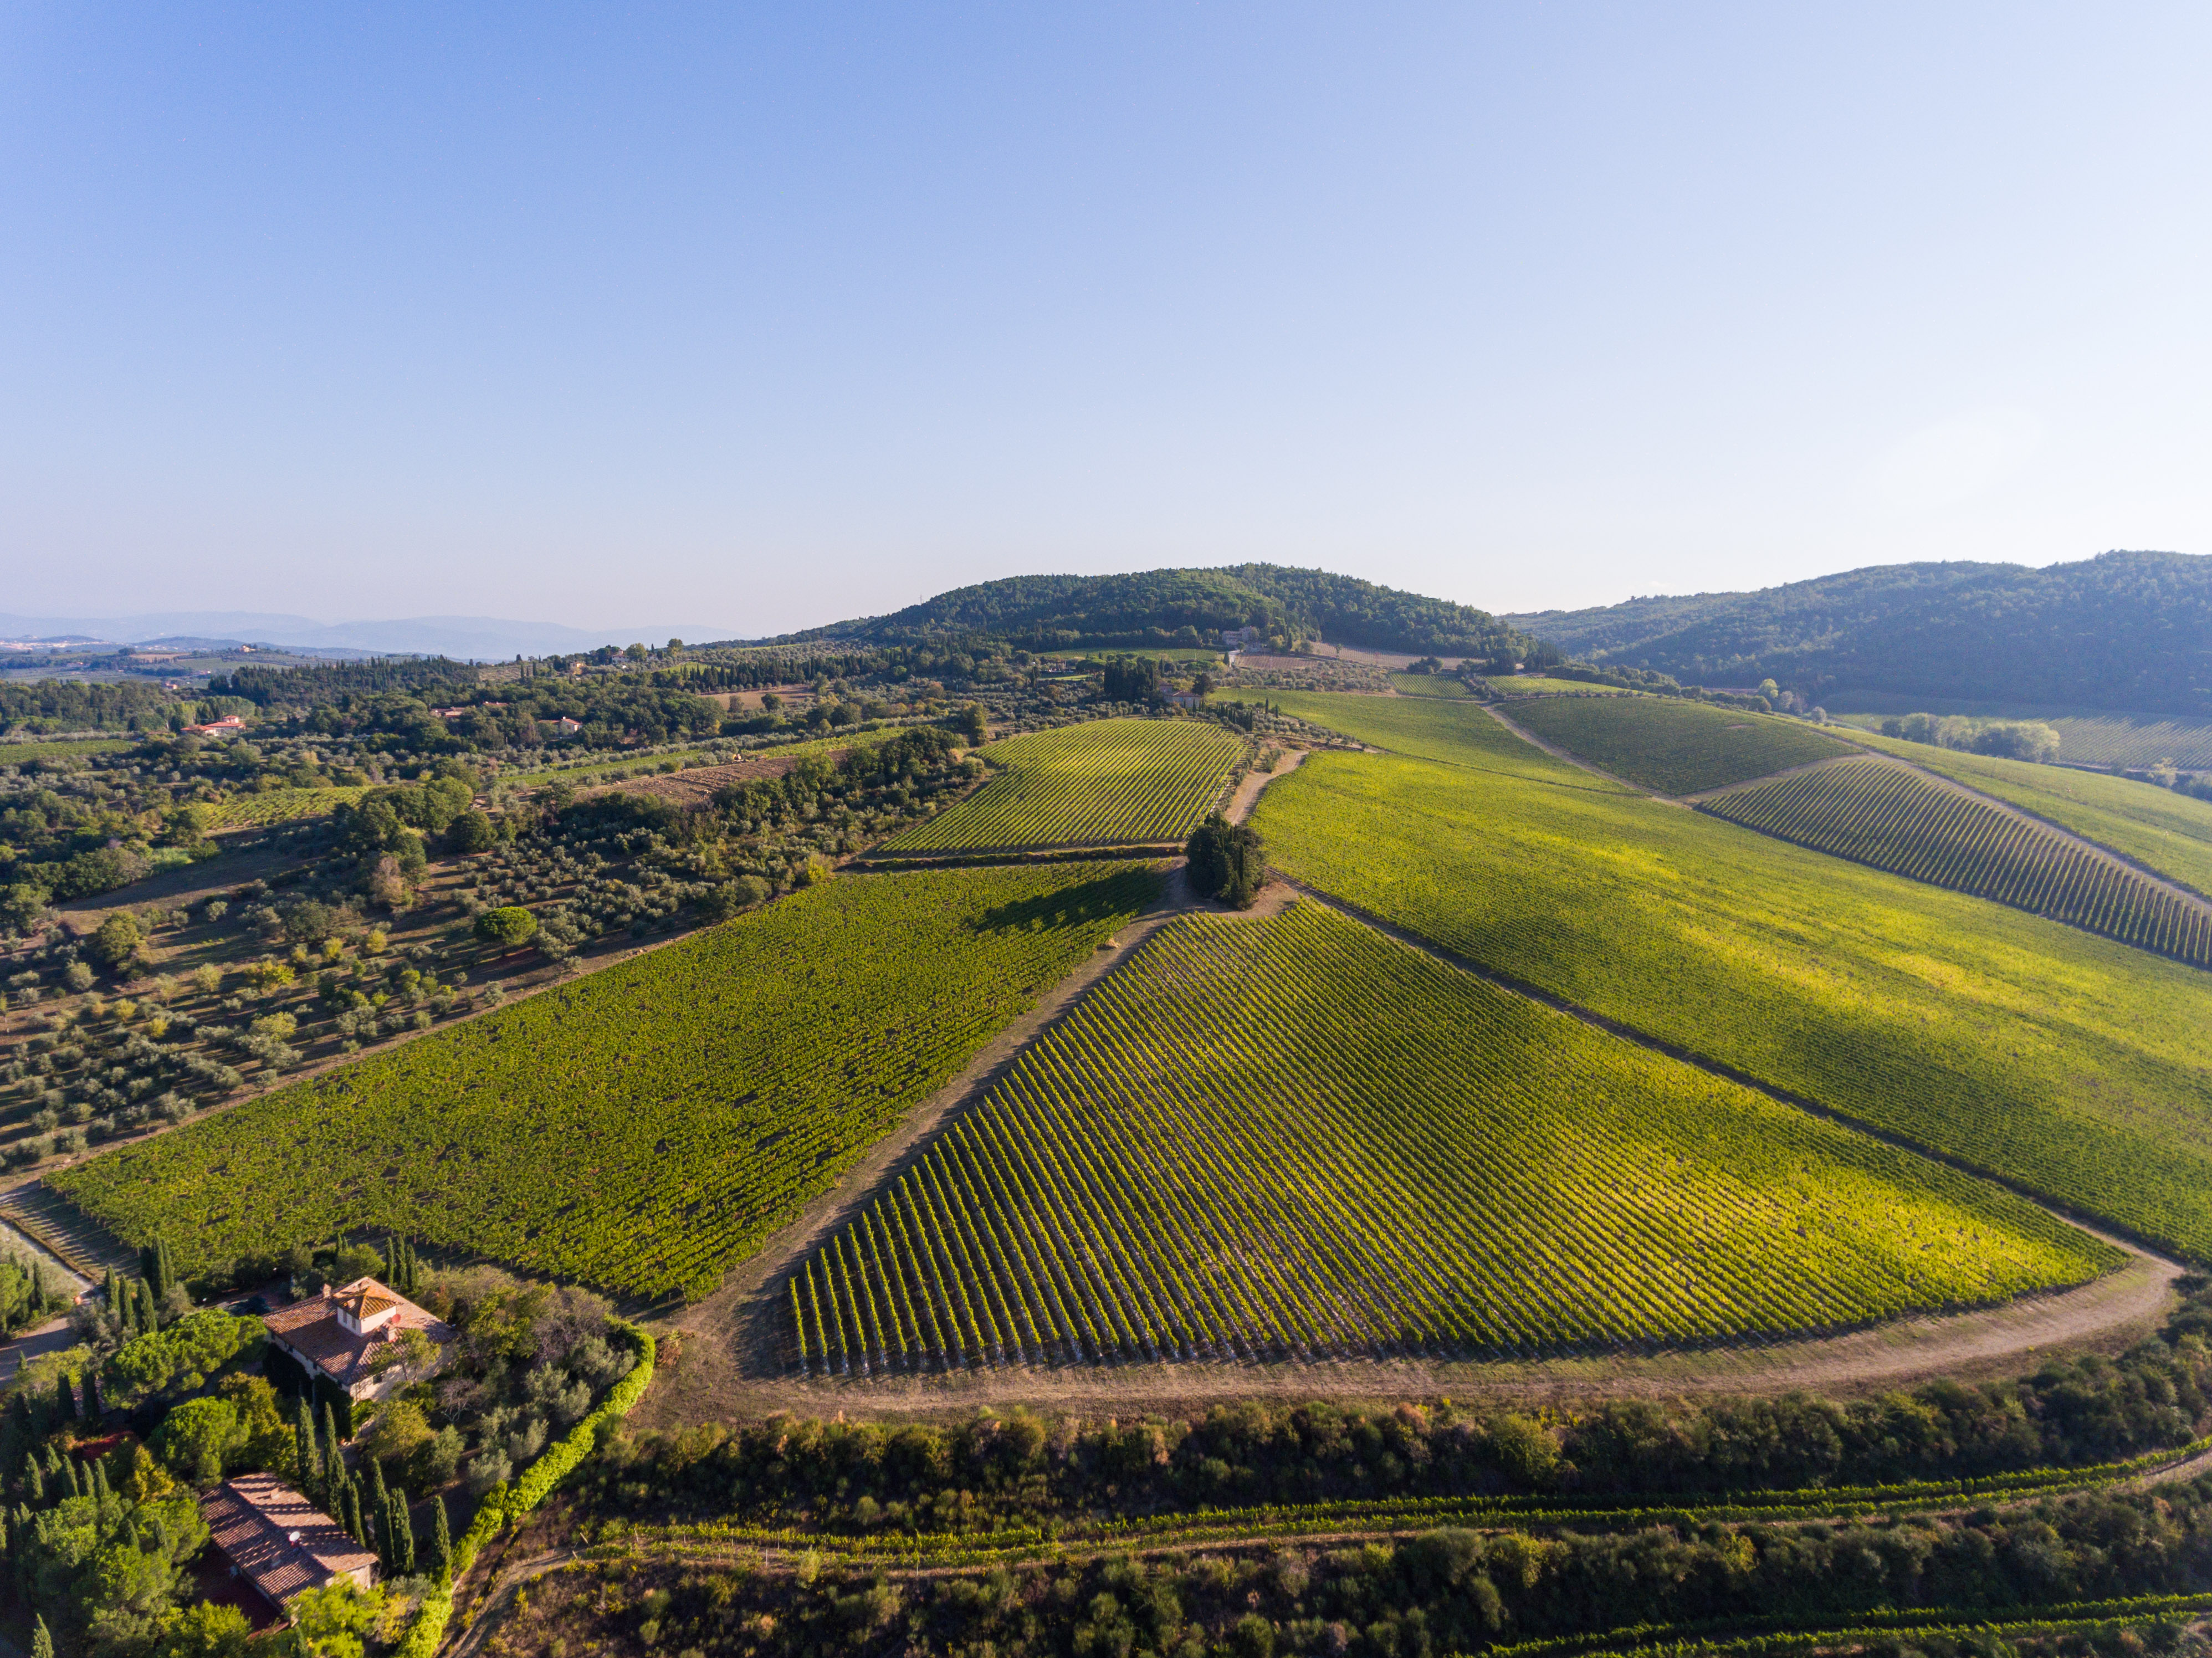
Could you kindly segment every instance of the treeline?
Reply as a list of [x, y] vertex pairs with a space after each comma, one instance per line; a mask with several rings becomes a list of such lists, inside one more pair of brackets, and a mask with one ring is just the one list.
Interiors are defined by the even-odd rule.
[[[1674, 1625], [1721, 1639], [1748, 1629], [1836, 1630], [1931, 1608], [1939, 1626], [1993, 1623], [2058, 1605], [2200, 1593], [2212, 1567], [2212, 1476], [2141, 1493], [2078, 1497], [2023, 1508], [1838, 1524], [1655, 1526], [1597, 1536], [1437, 1528], [1396, 1541], [1175, 1554], [897, 1578], [835, 1567], [794, 1576], [723, 1572], [637, 1555], [623, 1594], [611, 1598], [602, 1577], [542, 1579], [531, 1594], [533, 1616], [563, 1640], [604, 1650], [641, 1640], [660, 1649], [866, 1658], [897, 1654], [1111, 1655], [1147, 1653], [1257, 1658], [1297, 1654], [1406, 1658], [1618, 1631], [1620, 1647], [1668, 1638]], [[2203, 1640], [2154, 1607], [2099, 1647], [2076, 1637], [2061, 1649], [2073, 1654], [2202, 1653]], [[2012, 1658], [2013, 1649], [1992, 1631], [1971, 1636], [1848, 1643], [1873, 1654]]]
[[167, 728], [170, 715], [179, 706], [178, 695], [153, 684], [126, 683], [114, 683], [52, 679], [0, 684], [0, 734], [86, 730], [156, 730]]
[[1947, 1382], [1871, 1400], [1838, 1403], [1797, 1394], [1668, 1409], [1645, 1402], [1611, 1403], [1564, 1420], [1448, 1406], [1369, 1412], [1318, 1402], [1285, 1408], [1255, 1401], [1216, 1407], [1194, 1421], [1163, 1418], [1108, 1424], [985, 1417], [951, 1428], [788, 1420], [638, 1440], [610, 1471], [599, 1501], [617, 1506], [795, 1524], [801, 1515], [828, 1528], [959, 1531], [1115, 1514], [1158, 1514], [1194, 1507], [1520, 1493], [1681, 1496], [1977, 1477], [2039, 1467], [2099, 1463], [2188, 1442], [2212, 1407], [2212, 1280], [2188, 1279], [2185, 1302], [2161, 1334], [2119, 1358], [2054, 1361], [2026, 1379], [1971, 1386]]
[[2049, 764], [2057, 761], [2061, 744], [2060, 734], [2053, 726], [2041, 721], [2013, 721], [1916, 713], [1904, 717], [1886, 719], [1881, 729], [1884, 736], [1958, 750]]

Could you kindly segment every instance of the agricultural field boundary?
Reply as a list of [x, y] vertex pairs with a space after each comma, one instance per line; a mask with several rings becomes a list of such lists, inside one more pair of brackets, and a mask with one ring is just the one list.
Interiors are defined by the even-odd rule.
[[[1954, 796], [1984, 805], [2013, 819], [2042, 831], [2116, 869], [2142, 878], [2188, 908], [2212, 917], [2212, 902], [2189, 887], [2097, 841], [2048, 818], [1894, 754], [1863, 747], [1857, 754], [1833, 758], [1684, 798], [1683, 803], [1698, 805], [1824, 766], [1871, 761], [1912, 774]], [[1773, 835], [1773, 838], [1856, 863], [1863, 861], [1785, 835]], [[1747, 823], [1736, 825], [1772, 835], [1772, 832]], [[2112, 935], [2081, 928], [2098, 937], [2110, 938]]]
[[1671, 805], [1684, 805], [1684, 801], [1654, 793], [1644, 786], [1627, 780], [1540, 737], [1514, 720], [1496, 702], [1480, 703], [1482, 710], [1516, 738], [1551, 756], [1636, 795]]
[[[2212, 894], [2205, 893], [2103, 842], [2098, 841], [2057, 821], [2006, 799], [1989, 793], [1948, 774], [1924, 767], [1906, 756], [1862, 744], [1863, 754], [1906, 767], [1952, 789], [1994, 805], [2021, 819], [2044, 826], [2070, 842], [2147, 878], [2201, 907], [2212, 908]], [[2083, 767], [2075, 768], [2099, 777], [2113, 774], [2096, 768]], [[1843, 740], [1857, 741], [1857, 736], [1845, 735]]]
[[[2188, 1269], [2105, 1218], [2087, 1216], [2043, 1193], [2026, 1188], [1966, 1159], [1944, 1153], [1766, 1082], [1722, 1062], [1583, 1007], [1512, 975], [1488, 968], [1338, 897], [1276, 872], [1273, 877], [1309, 898], [1427, 954], [1444, 964], [1622, 1039], [1756, 1092], [1777, 1102], [1857, 1132], [1912, 1154], [1991, 1183], [2033, 1205], [2161, 1268], [2169, 1284]], [[2012, 1305], [2037, 1301], [2057, 1301], [2081, 1291], [2017, 1297]]]
[[[779, 1355], [783, 1287], [814, 1250], [923, 1157], [951, 1125], [983, 1098], [1038, 1038], [1073, 1015], [1091, 991], [1171, 920], [1203, 907], [1191, 896], [1182, 865], [1176, 863], [1155, 906], [1118, 931], [1111, 950], [1097, 951], [978, 1053], [965, 1067], [848, 1170], [838, 1184], [769, 1238], [712, 1294], [672, 1315], [665, 1327], [679, 1337], [678, 1349], [697, 1354], [678, 1378], [672, 1363], [643, 1421], [651, 1427], [713, 1417], [738, 1387], [781, 1397], [790, 1383]], [[1291, 751], [1273, 773], [1253, 774], [1237, 790], [1228, 816], [1242, 823], [1268, 783], [1293, 771], [1299, 751]], [[1251, 915], [1272, 914], [1284, 896], [1279, 889], [1273, 905], [1263, 902]]]

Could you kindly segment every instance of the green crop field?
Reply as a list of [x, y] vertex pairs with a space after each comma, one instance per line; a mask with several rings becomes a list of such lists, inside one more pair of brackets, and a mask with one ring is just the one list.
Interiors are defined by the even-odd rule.
[[1708, 797], [1699, 809], [1735, 823], [1837, 856], [2028, 910], [2197, 965], [2212, 967], [2212, 913], [2049, 829], [1905, 768], [1861, 757]]
[[1583, 695], [1628, 696], [1638, 694], [1623, 688], [1540, 675], [1486, 676], [1491, 689], [1507, 697], [1537, 695]]
[[984, 786], [960, 804], [891, 839], [881, 850], [899, 853], [1000, 850], [1028, 846], [1140, 844], [1183, 840], [1218, 802], [1246, 744], [1216, 724], [1178, 720], [1109, 720], [1074, 725], [1008, 738], [979, 751], [1000, 769]]
[[56, 759], [121, 752], [136, 746], [138, 739], [113, 739], [95, 738], [70, 741], [0, 743], [0, 767], [21, 767], [34, 760]]
[[215, 807], [216, 816], [210, 827], [219, 829], [245, 827], [259, 827], [331, 813], [338, 805], [356, 800], [367, 791], [363, 786], [332, 786], [315, 788], [283, 788], [260, 793], [234, 794]]
[[2122, 1253], [1984, 1182], [1783, 1105], [1489, 985], [1321, 905], [1304, 902], [1267, 920], [1188, 916], [1164, 929], [1022, 1059], [991, 1096], [810, 1261], [793, 1286], [796, 1357], [842, 1370], [1026, 1360], [1532, 1353], [1634, 1341], [1700, 1341], [1823, 1330], [2090, 1279], [2121, 1261]]
[[[2212, 1026], [2212, 975], [2016, 911], [1796, 847], [1701, 814], [1590, 786], [1588, 775], [1523, 747], [1533, 761], [1520, 774], [1472, 750], [1476, 764], [1322, 752], [1267, 788], [1253, 816], [1276, 866], [1522, 981], [2132, 1230], [2203, 1262], [2212, 1258], [2212, 1079], [2202, 1034]], [[1459, 708], [1407, 699], [1309, 698], [1296, 711], [1357, 735], [1377, 703], [1402, 717], [1429, 712], [1449, 738]]]
[[1629, 793], [1626, 786], [1601, 779], [1547, 755], [1513, 733], [1478, 704], [1461, 700], [1387, 698], [1349, 693], [1269, 691], [1262, 697], [1232, 694], [1218, 700], [1265, 701], [1287, 714], [1388, 751], [1516, 776], [1540, 776], [1605, 793]]
[[128, 1242], [166, 1235], [187, 1272], [256, 1252], [361, 1232], [394, 1232], [625, 1292], [698, 1295], [812, 1197], [1160, 890], [1157, 867], [1127, 864], [846, 877], [801, 890], [738, 920], [58, 1174], [51, 1182]]
[[1441, 674], [1390, 673], [1388, 677], [1392, 686], [1402, 695], [1457, 699], [1471, 697], [1473, 694], [1463, 682], [1455, 676]]
[[1972, 755], [1899, 740], [1869, 736], [1866, 744], [2008, 802], [2111, 848], [2206, 896], [2212, 896], [2212, 803], [2177, 793], [2148, 782], [2014, 760]]
[[1509, 703], [1507, 715], [1537, 736], [1617, 776], [1670, 797], [1694, 794], [1851, 751], [1850, 745], [1798, 721], [1674, 699], [1635, 697], [1583, 700], [1548, 698]]

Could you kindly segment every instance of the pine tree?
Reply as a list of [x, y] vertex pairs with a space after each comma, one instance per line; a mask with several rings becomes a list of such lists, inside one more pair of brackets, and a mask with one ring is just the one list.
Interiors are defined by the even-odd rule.
[[55, 1658], [55, 1649], [53, 1641], [42, 1616], [34, 1619], [34, 1627], [30, 1650], [30, 1658]]
[[449, 1578], [452, 1553], [448, 1517], [442, 1495], [435, 1495], [433, 1499], [431, 1508], [431, 1535], [428, 1564], [430, 1572], [442, 1583]]

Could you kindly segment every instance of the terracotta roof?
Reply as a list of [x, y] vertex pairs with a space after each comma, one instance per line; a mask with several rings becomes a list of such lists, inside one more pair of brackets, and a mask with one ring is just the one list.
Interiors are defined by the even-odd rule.
[[[341, 1386], [349, 1388], [374, 1374], [369, 1357], [410, 1329], [419, 1329], [434, 1344], [443, 1345], [454, 1338], [453, 1327], [374, 1278], [363, 1278], [334, 1291], [329, 1289], [264, 1315], [263, 1323], [283, 1345], [307, 1357]], [[361, 1320], [397, 1308], [392, 1316], [375, 1329], [362, 1334], [347, 1330], [338, 1320], [341, 1307]]]
[[254, 1473], [225, 1483], [201, 1497], [201, 1505], [216, 1548], [271, 1601], [281, 1606], [303, 1592], [320, 1588], [341, 1576], [354, 1576], [366, 1587], [373, 1579], [375, 1558], [301, 1493], [265, 1473]]

